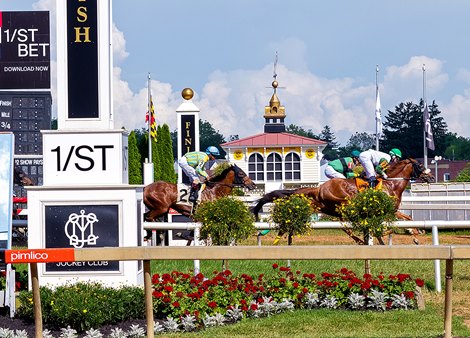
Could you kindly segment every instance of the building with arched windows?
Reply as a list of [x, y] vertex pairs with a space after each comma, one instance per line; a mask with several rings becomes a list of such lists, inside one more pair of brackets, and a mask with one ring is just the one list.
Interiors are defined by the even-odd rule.
[[285, 132], [285, 107], [281, 105], [276, 92], [279, 83], [275, 80], [271, 83], [274, 91], [268, 106], [265, 107], [264, 117], [265, 121], [264, 132], [256, 135], [247, 137], [222, 144], [220, 145], [226, 152], [229, 161], [237, 165], [244, 170], [263, 192], [286, 188], [294, 188], [306, 186], [317, 186], [320, 182], [321, 177], [320, 166], [320, 161], [323, 155], [322, 153], [327, 144], [326, 142]]

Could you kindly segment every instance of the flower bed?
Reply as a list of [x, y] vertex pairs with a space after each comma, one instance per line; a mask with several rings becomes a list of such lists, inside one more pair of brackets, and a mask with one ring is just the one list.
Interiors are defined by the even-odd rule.
[[221, 325], [225, 322], [232, 322], [251, 317], [263, 317], [282, 312], [297, 309], [314, 309], [319, 308], [386, 311], [396, 309], [415, 309], [417, 305], [415, 293], [417, 288], [424, 285], [424, 281], [420, 279], [413, 280], [409, 274], [391, 275], [387, 277], [382, 274], [374, 277], [366, 274], [360, 278], [353, 272], [345, 268], [335, 273], [323, 273], [319, 276], [298, 271], [293, 272], [290, 268], [273, 264], [274, 274], [270, 276], [260, 275], [255, 278], [247, 275], [233, 276], [231, 271], [215, 272], [212, 278], [207, 278], [201, 273], [195, 276], [175, 271], [170, 274], [154, 275], [152, 280], [154, 287], [154, 313], [166, 319], [162, 325], [157, 325], [156, 331], [190, 331], [209, 326]]
[[[274, 264], [271, 272], [254, 276], [243, 274], [236, 276], [228, 270], [221, 272], [215, 271], [210, 278], [202, 274], [193, 275], [176, 271], [160, 275], [156, 274], [152, 277], [154, 314], [158, 320], [155, 324], [155, 333], [182, 331], [192, 331], [234, 322], [247, 318], [267, 317], [277, 313], [299, 309], [316, 309], [323, 308], [334, 309], [388, 311], [396, 309], [413, 309], [417, 308], [416, 289], [424, 285], [423, 280], [413, 278], [407, 274], [385, 276], [381, 273], [376, 276], [366, 275], [359, 277], [352, 271], [344, 268], [334, 273], [325, 272], [317, 276]], [[127, 287], [117, 290], [95, 283], [60, 286], [54, 290], [41, 287], [42, 310], [45, 327], [58, 329], [70, 325], [69, 330], [81, 332], [92, 332], [94, 328], [128, 319], [143, 319], [145, 313], [142, 302], [143, 289], [135, 287]], [[19, 298], [21, 304], [17, 313], [19, 318], [33, 320], [33, 304], [30, 292], [22, 291]], [[122, 332], [115, 337], [130, 336]], [[144, 329], [133, 327], [134, 331]], [[95, 336], [87, 334], [87, 338]]]

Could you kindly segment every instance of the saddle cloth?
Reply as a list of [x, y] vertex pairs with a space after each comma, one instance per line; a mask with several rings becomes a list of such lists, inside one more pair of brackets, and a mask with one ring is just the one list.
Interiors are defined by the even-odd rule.
[[[358, 191], [361, 192], [365, 190], [365, 189], [369, 187], [369, 185], [368, 181], [360, 177], [356, 177], [355, 180]], [[382, 178], [377, 178], [378, 181], [376, 186], [375, 189], [376, 190], [381, 190], [382, 188]]]
[[[185, 183], [181, 183], [177, 184], [177, 194], [178, 192], [177, 200], [177, 204], [189, 205], [190, 207], [192, 204], [192, 202], [189, 202], [189, 197], [191, 188], [190, 185], [184, 184]], [[198, 192], [198, 199], [195, 204], [200, 204], [201, 200], [202, 193], [206, 186], [206, 184], [202, 184], [201, 187]]]

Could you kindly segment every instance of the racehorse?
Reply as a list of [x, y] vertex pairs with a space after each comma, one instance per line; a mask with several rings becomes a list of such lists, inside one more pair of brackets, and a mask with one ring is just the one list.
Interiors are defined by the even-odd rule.
[[15, 166], [14, 169], [14, 173], [13, 177], [14, 183], [15, 184], [22, 186], [33, 186], [34, 184], [33, 180], [24, 173], [19, 167]]
[[[312, 199], [312, 203], [323, 213], [331, 216], [340, 217], [337, 208], [340, 204], [345, 203], [347, 199], [358, 193], [359, 189], [355, 178], [345, 179], [335, 178], [327, 181], [318, 187], [312, 188], [302, 188], [294, 190], [280, 190], [269, 193], [261, 198], [251, 210], [255, 213], [255, 216], [258, 220], [258, 213], [264, 204], [272, 202], [274, 199], [292, 195], [293, 194], [303, 194]], [[396, 217], [403, 220], [411, 220], [411, 217], [398, 211], [399, 206], [401, 202], [402, 194], [411, 179], [417, 179], [428, 183], [435, 180], [429, 169], [426, 169], [423, 164], [412, 158], [408, 158], [397, 162], [391, 163], [387, 170], [388, 179], [380, 179], [382, 184], [382, 190], [390, 196], [395, 197]], [[362, 180], [363, 184], [367, 187], [368, 183]], [[417, 239], [414, 236], [414, 242], [417, 243]], [[415, 236], [416, 232], [411, 234]]]
[[[155, 221], [160, 217], [168, 213], [169, 209], [171, 208], [188, 217], [192, 217], [193, 205], [189, 203], [178, 203], [178, 188], [176, 184], [161, 181], [157, 181], [145, 187], [143, 195], [144, 203], [148, 210], [144, 215], [146, 221]], [[201, 193], [200, 202], [214, 200], [229, 195], [235, 186], [247, 187], [250, 191], [256, 187], [255, 183], [250, 179], [242, 169], [235, 165], [230, 164], [221, 173], [206, 180], [206, 187]]]

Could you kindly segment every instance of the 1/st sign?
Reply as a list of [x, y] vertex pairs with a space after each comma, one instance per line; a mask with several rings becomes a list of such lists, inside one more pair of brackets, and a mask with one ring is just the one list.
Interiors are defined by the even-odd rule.
[[127, 143], [127, 134], [119, 130], [93, 132], [83, 131], [67, 132], [43, 131], [44, 185], [91, 185], [128, 184]]

